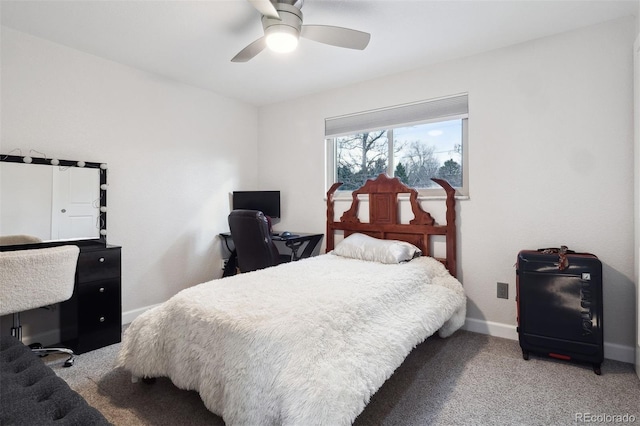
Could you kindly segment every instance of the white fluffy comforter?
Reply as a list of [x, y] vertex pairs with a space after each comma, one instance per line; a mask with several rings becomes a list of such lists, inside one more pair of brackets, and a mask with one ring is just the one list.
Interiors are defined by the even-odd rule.
[[415, 346], [438, 330], [442, 337], [446, 337], [463, 325], [466, 311], [466, 300], [461, 284], [449, 274], [440, 262], [428, 257], [420, 257], [407, 263], [390, 265], [343, 258], [331, 253], [258, 271], [211, 281], [182, 291], [163, 304], [140, 315], [126, 331], [117, 363], [137, 377], [169, 377], [178, 388], [198, 391], [208, 409], [222, 416], [227, 425], [346, 425], [352, 423], [375, 393]]

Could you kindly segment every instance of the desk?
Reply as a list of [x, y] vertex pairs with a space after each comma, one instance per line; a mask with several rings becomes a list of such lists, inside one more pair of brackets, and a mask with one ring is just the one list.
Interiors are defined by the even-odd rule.
[[[292, 232], [292, 235], [288, 237], [282, 237], [278, 235], [272, 235], [271, 237], [274, 242], [283, 242], [291, 251], [291, 261], [296, 261], [300, 259], [310, 257], [323, 238], [324, 234], [302, 233]], [[235, 249], [230, 248], [230, 244], [233, 240], [230, 232], [229, 232], [219, 234], [224, 240], [225, 245], [231, 254], [232, 258], [235, 258]], [[225, 268], [224, 276], [234, 275]], [[301, 254], [297, 253], [304, 244], [305, 246]]]
[[[278, 235], [271, 236], [273, 241], [282, 241], [292, 252], [291, 260], [296, 261], [302, 258], [310, 257], [315, 249], [320, 243], [324, 235], [325, 234], [296, 233], [292, 233], [292, 235], [288, 237], [282, 237]], [[298, 257], [298, 251], [303, 244], [307, 243], [303, 252]]]

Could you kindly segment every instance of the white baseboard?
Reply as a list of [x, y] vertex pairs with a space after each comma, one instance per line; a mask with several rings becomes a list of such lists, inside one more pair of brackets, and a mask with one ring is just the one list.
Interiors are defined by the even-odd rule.
[[[470, 318], [467, 318], [463, 327], [464, 330], [512, 340], [518, 340], [517, 326]], [[632, 364], [635, 362], [635, 350], [632, 346], [627, 346], [611, 343], [604, 341], [604, 354], [605, 358]]]
[[632, 346], [627, 346], [611, 343], [604, 342], [604, 354], [605, 358], [623, 362], [633, 364], [635, 361], [635, 350]]
[[512, 340], [518, 340], [518, 335], [516, 330], [516, 326], [471, 318], [466, 318], [466, 320], [463, 329], [477, 333], [486, 334], [491, 336], [504, 338]]
[[149, 306], [128, 311], [122, 313], [122, 325], [130, 324], [134, 319], [148, 310], [160, 305], [161, 304], [155, 304]]
[[32, 336], [25, 334], [23, 336], [22, 342], [27, 345], [38, 342], [44, 346], [49, 346], [60, 343], [60, 328], [55, 328], [57, 329], [50, 330], [40, 333], [38, 333]]

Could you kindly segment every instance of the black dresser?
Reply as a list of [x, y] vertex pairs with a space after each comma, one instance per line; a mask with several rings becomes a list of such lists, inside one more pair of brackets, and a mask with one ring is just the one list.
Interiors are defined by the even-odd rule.
[[121, 336], [122, 309], [121, 304], [121, 247], [110, 245], [92, 245], [82, 247], [79, 255], [76, 273], [76, 281], [73, 295], [70, 300], [60, 303], [60, 327], [62, 344], [72, 349], [79, 354], [120, 342]]

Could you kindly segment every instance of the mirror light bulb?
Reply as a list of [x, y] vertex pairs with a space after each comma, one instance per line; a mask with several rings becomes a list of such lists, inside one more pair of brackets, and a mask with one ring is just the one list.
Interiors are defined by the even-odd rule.
[[32, 158], [30, 156], [26, 156], [23, 158], [23, 162], [29, 164], [32, 162]]
[[77, 167], [83, 167], [85, 166], [85, 162], [83, 161], [78, 161], [77, 163]]

